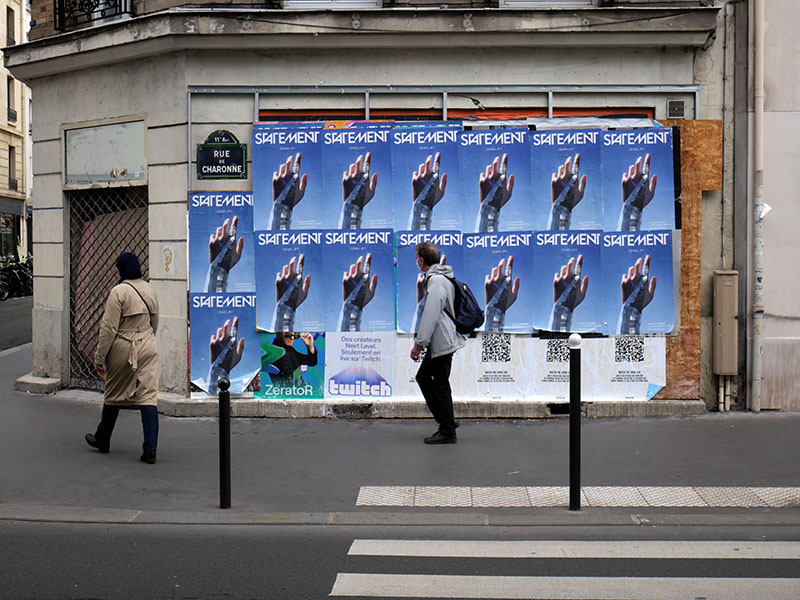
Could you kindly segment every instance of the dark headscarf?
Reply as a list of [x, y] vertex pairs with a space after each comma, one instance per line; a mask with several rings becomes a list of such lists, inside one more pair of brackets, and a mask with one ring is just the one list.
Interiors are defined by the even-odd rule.
[[135, 254], [128, 252], [124, 252], [117, 257], [115, 264], [120, 274], [121, 280], [134, 279], [141, 279], [142, 276], [140, 264], [138, 258]]

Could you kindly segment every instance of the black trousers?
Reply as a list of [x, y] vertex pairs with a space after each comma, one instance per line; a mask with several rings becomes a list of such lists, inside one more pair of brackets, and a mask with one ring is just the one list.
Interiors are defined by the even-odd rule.
[[439, 431], [444, 435], [450, 436], [455, 434], [455, 423], [451, 387], [449, 382], [453, 353], [431, 359], [430, 354], [426, 354], [416, 375], [416, 379], [428, 407], [439, 426]]
[[[135, 407], [140, 411], [144, 437], [143, 448], [144, 451], [157, 451], [157, 446], [159, 426], [158, 419], [158, 411], [156, 406], [147, 405]], [[98, 425], [95, 435], [97, 439], [106, 444], [110, 442], [121, 407], [111, 406], [104, 403], [101, 415], [101, 421]]]

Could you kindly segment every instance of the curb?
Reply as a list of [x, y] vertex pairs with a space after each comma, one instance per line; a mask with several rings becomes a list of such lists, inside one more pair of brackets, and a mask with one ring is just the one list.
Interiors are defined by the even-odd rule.
[[413, 513], [367, 511], [361, 512], [280, 513], [276, 514], [232, 512], [221, 509], [215, 512], [143, 511], [130, 509], [95, 508], [0, 504], [0, 521], [10, 521], [75, 524], [181, 525], [294, 526], [322, 525], [327, 526], [457, 526], [476, 527], [637, 526], [772, 527], [800, 526], [800, 510], [795, 508], [730, 510], [684, 509], [680, 512], [636, 511], [632, 509], [588, 509], [572, 512], [565, 508], [542, 508], [524, 513], [417, 512]]

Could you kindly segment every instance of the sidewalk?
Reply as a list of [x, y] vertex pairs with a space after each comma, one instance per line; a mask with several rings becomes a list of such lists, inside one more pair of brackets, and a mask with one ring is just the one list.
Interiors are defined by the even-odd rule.
[[[587, 507], [577, 515], [562, 507], [540, 508], [505, 506], [462, 507], [457, 506], [356, 505], [362, 488], [536, 488], [568, 485], [568, 420], [461, 420], [458, 445], [425, 446], [421, 439], [435, 429], [431, 420], [235, 419], [232, 423], [232, 510], [219, 510], [218, 420], [162, 417], [157, 466], [141, 464], [141, 425], [137, 412], [122, 412], [108, 455], [102, 455], [86, 446], [82, 436], [97, 426], [102, 398], [94, 393], [71, 393], [72, 399], [15, 392], [14, 379], [30, 370], [31, 350], [27, 345], [0, 353], [0, 456], [0, 519], [122, 522], [219, 523], [355, 523], [542, 524], [604, 522], [631, 522], [631, 514], [649, 514], [649, 519], [712, 523], [725, 518], [739, 522], [800, 524], [799, 508], [659, 508], [648, 506], [607, 508]], [[583, 419], [581, 485], [589, 486], [654, 487], [723, 487], [794, 488], [800, 487], [800, 413], [728, 413], [686, 417]]]

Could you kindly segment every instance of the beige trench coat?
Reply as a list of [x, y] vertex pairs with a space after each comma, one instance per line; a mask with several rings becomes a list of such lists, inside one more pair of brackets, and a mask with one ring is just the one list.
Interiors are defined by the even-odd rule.
[[121, 406], [157, 405], [158, 365], [158, 352], [154, 335], [158, 325], [158, 299], [148, 282], [137, 279], [126, 281], [115, 286], [110, 292], [100, 326], [99, 339], [95, 362], [106, 370], [104, 397], [105, 403]]

